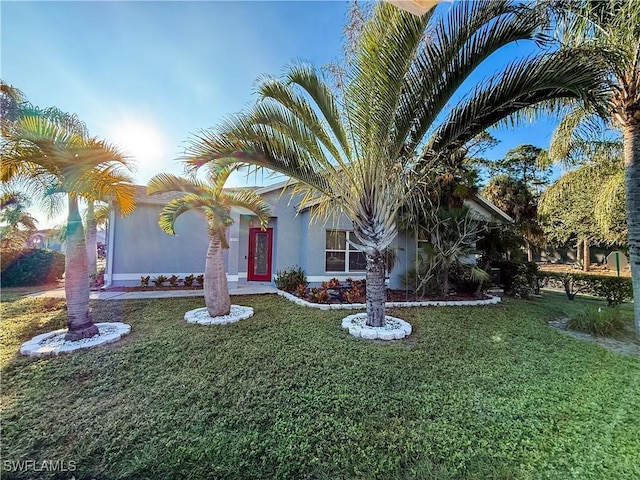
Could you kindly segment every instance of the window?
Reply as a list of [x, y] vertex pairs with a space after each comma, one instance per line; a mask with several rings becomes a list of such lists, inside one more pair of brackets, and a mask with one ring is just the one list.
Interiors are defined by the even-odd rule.
[[360, 252], [352, 245], [348, 244], [348, 240], [357, 244], [357, 239], [353, 233], [354, 232], [335, 230], [328, 230], [326, 233], [326, 261], [325, 268], [327, 272], [353, 272], [366, 270], [366, 257], [364, 253]]

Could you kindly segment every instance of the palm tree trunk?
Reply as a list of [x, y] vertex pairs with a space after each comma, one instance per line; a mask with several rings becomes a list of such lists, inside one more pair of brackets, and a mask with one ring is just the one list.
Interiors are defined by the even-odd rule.
[[634, 119], [626, 124], [624, 131], [625, 170], [626, 197], [628, 232], [629, 256], [632, 276], [635, 318], [635, 326], [636, 336], [640, 337], [640, 213], [640, 120]]
[[79, 211], [77, 198], [69, 196], [69, 207], [65, 254], [65, 294], [67, 303], [68, 325], [69, 330], [65, 337], [66, 340], [74, 341], [94, 336], [99, 333], [97, 327], [93, 324], [89, 312], [89, 292], [87, 254], [81, 217]]
[[96, 285], [97, 269], [97, 221], [95, 215], [94, 202], [89, 199], [87, 203], [86, 224], [86, 244], [88, 264], [88, 272], [91, 286]]
[[385, 273], [385, 264], [384, 257], [380, 252], [376, 252], [375, 255], [366, 255], [367, 264], [366, 277], [366, 287], [367, 325], [375, 327], [383, 327], [385, 320], [385, 308], [386, 296]]
[[583, 271], [587, 273], [590, 269], [590, 246], [589, 241], [590, 240], [586, 239], [583, 242], [584, 251], [583, 258]]
[[229, 314], [231, 303], [228, 288], [224, 264], [222, 242], [217, 233], [211, 235], [205, 263], [204, 286], [203, 284], [205, 303], [208, 312], [211, 317], [223, 316]]

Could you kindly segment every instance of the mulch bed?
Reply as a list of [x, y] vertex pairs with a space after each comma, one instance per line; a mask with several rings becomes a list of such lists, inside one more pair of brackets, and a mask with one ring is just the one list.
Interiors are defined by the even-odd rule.
[[163, 291], [186, 290], [201, 290], [204, 288], [201, 286], [163, 286], [159, 287], [151, 286], [146, 287], [136, 286], [130, 287], [111, 287], [105, 290], [110, 291], [132, 292], [155, 291]]
[[[490, 297], [485, 294], [474, 295], [453, 293], [446, 295], [425, 297], [417, 296], [412, 292], [403, 290], [399, 290], [387, 289], [387, 302], [394, 302], [432, 301], [465, 301], [489, 299]], [[203, 286], [192, 286], [188, 287], [184, 286], [163, 286], [159, 287], [151, 286], [145, 287], [135, 286], [129, 287], [110, 287], [108, 291], [134, 292], [155, 291], [192, 290], [202, 290]], [[334, 304], [343, 303], [347, 303], [332, 295], [327, 303]], [[365, 303], [366, 299], [362, 298], [361, 301], [354, 303]]]

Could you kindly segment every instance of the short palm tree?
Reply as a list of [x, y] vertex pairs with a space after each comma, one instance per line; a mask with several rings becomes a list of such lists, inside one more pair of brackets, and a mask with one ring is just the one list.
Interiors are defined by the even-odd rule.
[[[601, 71], [579, 63], [580, 52], [549, 52], [515, 61], [465, 92], [463, 84], [485, 59], [506, 45], [521, 40], [545, 39], [541, 28], [547, 18], [543, 9], [508, 0], [456, 2], [445, 15], [435, 15], [433, 10], [419, 18], [385, 3], [376, 4], [360, 35], [354, 60], [349, 64], [343, 91], [334, 92], [316, 69], [305, 65], [294, 65], [280, 78], [263, 78], [258, 85], [260, 100], [246, 111], [227, 119], [215, 130], [205, 131], [193, 139], [187, 153], [194, 169], [208, 162], [243, 162], [276, 171], [299, 181], [293, 191], [304, 193], [306, 201], [318, 196], [321, 202], [314, 210], [318, 215], [339, 210], [353, 221], [354, 234], [367, 259], [367, 324], [382, 327], [385, 317], [384, 251], [397, 235], [396, 214], [408, 205], [420, 207], [431, 170], [436, 166], [453, 166], [462, 161], [465, 145], [489, 128], [523, 109], [551, 99], [600, 95]], [[447, 108], [450, 102], [457, 103], [454, 109]]]
[[97, 273], [97, 231], [99, 226], [104, 227], [108, 224], [109, 209], [108, 205], [102, 202], [107, 199], [101, 199], [99, 200], [87, 200], [87, 206], [84, 217], [85, 223], [85, 238], [87, 251], [88, 261], [89, 276], [91, 280], [90, 284], [95, 284]]
[[[624, 162], [629, 252], [633, 285], [636, 335], [640, 336], [640, 214], [640, 128], [640, 2], [632, 0], [612, 0], [605, 2], [594, 0], [577, 0], [570, 2], [561, 2], [562, 40], [568, 49], [577, 47], [589, 49], [592, 53], [584, 62], [592, 64], [600, 60], [609, 73], [608, 80], [611, 87], [611, 95], [602, 99], [600, 106], [594, 113], [602, 115], [602, 111], [607, 111], [607, 120], [622, 133], [624, 145]], [[585, 112], [591, 111], [580, 106], [564, 118], [555, 139], [556, 147], [550, 151], [560, 151], [560, 157], [569, 150], [576, 137], [575, 133], [582, 131], [580, 127], [585, 125]]]
[[262, 228], [266, 228], [270, 213], [270, 206], [258, 195], [249, 189], [224, 190], [224, 185], [233, 168], [222, 168], [212, 173], [209, 183], [194, 179], [189, 179], [169, 174], [158, 174], [149, 181], [147, 191], [149, 195], [170, 192], [175, 192], [183, 194], [166, 204], [160, 214], [159, 225], [166, 233], [175, 235], [175, 222], [180, 215], [192, 209], [199, 209], [203, 211], [207, 220], [210, 240], [206, 257], [204, 277], [204, 295], [206, 308], [211, 318], [229, 314], [231, 305], [223, 259], [223, 249], [229, 248], [226, 238], [226, 230], [233, 222], [231, 215], [231, 207], [247, 208], [257, 216]]
[[[89, 136], [84, 126], [75, 115], [69, 115], [54, 108], [24, 115], [12, 122], [3, 122], [1, 180], [5, 182], [12, 180], [26, 185], [33, 194], [43, 196], [49, 200], [56, 199], [61, 193], [67, 196], [68, 209], [65, 256], [65, 288], [69, 329], [66, 338], [72, 341], [96, 335], [98, 331], [90, 317], [88, 271], [84, 232], [79, 209], [79, 199], [112, 197], [125, 215], [134, 210], [135, 187], [127, 171], [128, 165], [126, 157], [116, 148], [103, 140]], [[55, 207], [55, 202], [50, 202], [51, 207]]]
[[37, 220], [25, 210], [31, 205], [30, 200], [24, 193], [10, 190], [5, 190], [0, 195], [0, 245], [4, 248], [23, 248], [31, 235], [37, 230]]

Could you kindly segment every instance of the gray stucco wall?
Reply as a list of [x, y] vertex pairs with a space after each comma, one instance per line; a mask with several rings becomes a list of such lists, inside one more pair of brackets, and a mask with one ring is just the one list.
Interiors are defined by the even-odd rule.
[[[184, 213], [176, 222], [176, 237], [164, 233], [157, 224], [162, 204], [140, 203], [134, 213], [124, 219], [117, 216], [112, 219], [108, 243], [108, 260], [106, 280], [110, 277], [113, 285], [138, 285], [142, 276], [175, 275], [203, 274], [208, 241], [206, 223], [202, 213], [196, 211]], [[281, 270], [296, 266], [302, 266], [312, 286], [334, 277], [344, 281], [348, 278], [365, 278], [365, 272], [327, 272], [325, 266], [326, 230], [343, 230], [352, 231], [352, 222], [344, 216], [327, 220], [312, 220], [310, 210], [296, 213], [301, 197], [293, 197], [279, 189], [262, 195], [273, 209], [268, 227], [273, 228], [272, 279]], [[229, 228], [227, 236], [230, 248], [225, 253], [225, 265], [230, 288], [247, 281], [248, 234], [252, 220], [255, 227], [259, 225], [256, 217], [232, 211], [235, 223]], [[399, 234], [392, 246], [397, 249], [397, 263], [390, 275], [389, 286], [393, 288], [402, 288], [402, 275], [415, 264], [416, 244], [414, 235]], [[471, 201], [470, 207], [486, 217], [492, 217], [491, 213]]]
[[[124, 218], [116, 216], [109, 226], [114, 230], [110, 236], [114, 240], [107, 247], [110, 251], [112, 263], [106, 274], [112, 274], [112, 285], [117, 286], [140, 285], [140, 276], [155, 276], [162, 274], [169, 276], [173, 274], [181, 276], [203, 273], [208, 242], [208, 234], [205, 220], [201, 212], [195, 211], [186, 212], [177, 219], [175, 227], [176, 235], [169, 235], [162, 231], [158, 225], [158, 218], [162, 205], [146, 204], [139, 204], [132, 214]], [[225, 251], [225, 264], [228, 265], [228, 253]]]

